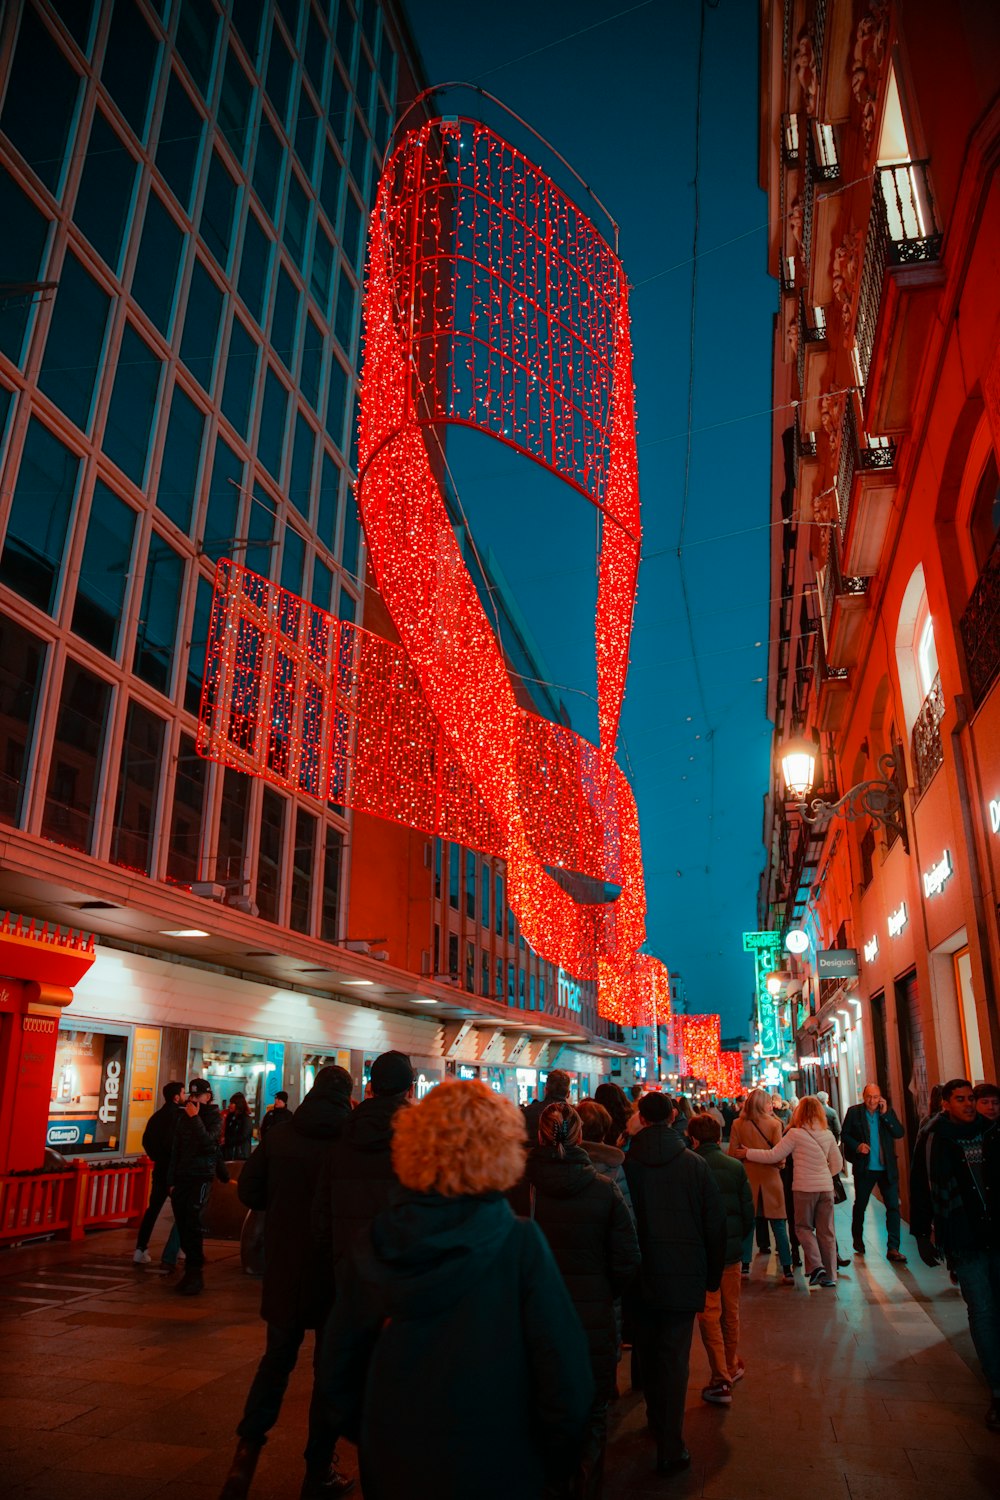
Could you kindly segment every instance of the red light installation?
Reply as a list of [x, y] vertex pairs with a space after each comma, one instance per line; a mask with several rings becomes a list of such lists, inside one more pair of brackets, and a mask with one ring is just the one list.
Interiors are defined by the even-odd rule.
[[711, 1082], [711, 1087], [720, 1095], [727, 1098], [733, 1098], [741, 1092], [744, 1066], [744, 1058], [741, 1052], [723, 1051], [719, 1055], [715, 1078]]
[[683, 1027], [683, 1050], [687, 1075], [703, 1080], [714, 1088], [721, 1046], [721, 1020], [719, 1015], [686, 1015], [678, 1018]]
[[[477, 120], [434, 120], [405, 136], [385, 167], [370, 228], [357, 494], [373, 572], [402, 644], [390, 643], [320, 611], [233, 563], [219, 565], [199, 739], [201, 751], [286, 787], [386, 816], [506, 860], [509, 901], [526, 940], [538, 954], [581, 978], [599, 978], [599, 1011], [624, 1023], [649, 1015], [664, 966], [636, 952], [644, 937], [645, 897], [635, 799], [613, 759], [626, 673], [640, 545], [639, 506], [627, 286], [618, 257], [585, 214], [535, 165]], [[602, 512], [596, 636], [599, 745], [522, 710], [516, 702], [505, 660], [454, 534], [425, 430], [449, 422], [473, 427], [516, 449], [572, 486]]]

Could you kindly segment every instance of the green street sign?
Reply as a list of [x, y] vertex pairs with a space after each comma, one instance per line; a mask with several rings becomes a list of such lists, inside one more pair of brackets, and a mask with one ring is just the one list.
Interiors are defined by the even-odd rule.
[[752, 952], [765, 949], [770, 950], [780, 950], [781, 944], [781, 934], [771, 930], [762, 932], [743, 932], [743, 951]]

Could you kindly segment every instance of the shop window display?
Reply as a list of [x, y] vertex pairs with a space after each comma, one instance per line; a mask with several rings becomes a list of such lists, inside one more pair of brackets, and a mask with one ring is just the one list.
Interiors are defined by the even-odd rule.
[[124, 1033], [60, 1028], [51, 1091], [46, 1143], [51, 1149], [64, 1154], [109, 1154], [121, 1150], [127, 1105], [128, 1034]]
[[232, 1096], [239, 1092], [245, 1096], [257, 1127], [279, 1089], [284, 1088], [284, 1044], [245, 1037], [191, 1032], [189, 1044], [188, 1077], [205, 1077], [211, 1085], [215, 1103], [224, 1110]]

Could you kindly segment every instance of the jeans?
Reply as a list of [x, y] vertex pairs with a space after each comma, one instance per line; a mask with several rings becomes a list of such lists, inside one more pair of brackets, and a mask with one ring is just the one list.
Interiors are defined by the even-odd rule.
[[[266, 1347], [249, 1391], [242, 1418], [237, 1428], [238, 1436], [252, 1443], [263, 1445], [267, 1434], [277, 1421], [290, 1376], [295, 1367], [306, 1330], [301, 1326], [283, 1327], [268, 1323], [267, 1328]], [[308, 1438], [304, 1455], [308, 1470], [325, 1471], [333, 1460], [338, 1433], [329, 1421], [329, 1406], [320, 1393], [318, 1371], [322, 1348], [322, 1329], [315, 1332], [313, 1357], [314, 1377], [309, 1413]]]
[[648, 1420], [656, 1437], [660, 1461], [671, 1461], [680, 1457], [684, 1449], [683, 1424], [695, 1314], [666, 1312], [644, 1308], [640, 1312], [635, 1340], [640, 1356]]
[[717, 1292], [707, 1292], [705, 1310], [698, 1317], [700, 1333], [708, 1356], [713, 1381], [729, 1381], [737, 1369], [739, 1356], [741, 1269], [738, 1261], [725, 1268], [720, 1288]]
[[152, 1172], [149, 1203], [140, 1225], [135, 1248], [143, 1252], [147, 1250], [158, 1217], [169, 1195], [168, 1174], [167, 1167], [156, 1166]]
[[[745, 1237], [742, 1248], [742, 1261], [747, 1264], [751, 1261], [755, 1231], [759, 1247], [766, 1251], [770, 1251], [770, 1242], [768, 1232], [768, 1225], [773, 1233], [779, 1263], [784, 1267], [791, 1263], [791, 1252], [785, 1219], [770, 1219], [758, 1218], [755, 1222], [755, 1227]], [[763, 1234], [763, 1244], [761, 1240], [761, 1225]]]
[[886, 1171], [858, 1171], [855, 1165], [854, 1174], [855, 1199], [852, 1217], [852, 1234], [855, 1246], [863, 1244], [865, 1212], [873, 1189], [878, 1185], [885, 1208], [888, 1246], [889, 1250], [898, 1250], [900, 1245], [900, 1206], [898, 1182], [890, 1180]]
[[984, 1375], [994, 1397], [1000, 1399], [1000, 1249], [985, 1249], [976, 1251], [953, 1252], [950, 1257], [950, 1265], [957, 1275], [960, 1289], [967, 1308], [970, 1332]]
[[174, 1185], [171, 1199], [177, 1231], [186, 1260], [186, 1272], [201, 1272], [205, 1262], [203, 1244], [205, 1236], [200, 1215], [209, 1195], [211, 1185], [209, 1181], [192, 1178], [181, 1178]]
[[834, 1192], [805, 1192], [794, 1191], [796, 1233], [803, 1252], [806, 1274], [823, 1268], [829, 1277], [836, 1282], [837, 1275], [837, 1249], [834, 1222]]

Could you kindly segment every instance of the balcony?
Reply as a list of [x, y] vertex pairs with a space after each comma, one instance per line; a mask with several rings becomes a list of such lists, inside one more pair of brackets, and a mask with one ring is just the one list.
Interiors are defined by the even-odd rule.
[[823, 614], [826, 630], [826, 655], [828, 668], [848, 668], [856, 664], [863, 631], [866, 598], [870, 580], [866, 577], [843, 574], [841, 561], [839, 532], [834, 526], [830, 532], [827, 561], [822, 573], [822, 592]]
[[835, 732], [841, 728], [848, 701], [849, 685], [849, 670], [845, 667], [836, 667], [828, 664], [821, 637], [817, 637], [814, 659], [814, 680], [816, 699], [816, 713], [815, 726], [821, 733]]
[[973, 702], [979, 706], [1000, 670], [1000, 537], [991, 550], [960, 621], [960, 628], [969, 676]]
[[844, 571], [855, 576], [872, 576], [877, 572], [896, 489], [896, 446], [890, 439], [861, 434], [854, 395], [846, 399], [836, 484]]
[[915, 781], [914, 792], [917, 799], [923, 795], [943, 761], [943, 748], [940, 726], [945, 710], [945, 703], [940, 678], [938, 674], [921, 708], [914, 724], [911, 740], [911, 750]]

